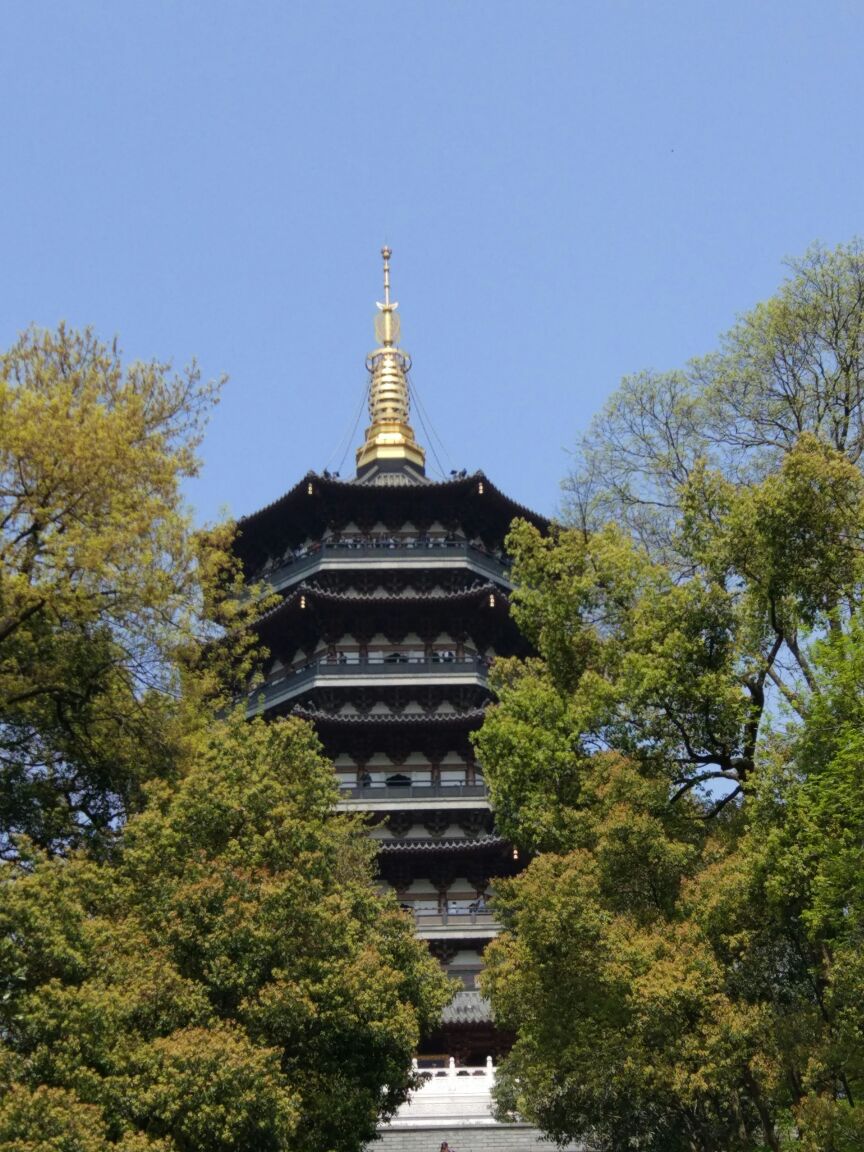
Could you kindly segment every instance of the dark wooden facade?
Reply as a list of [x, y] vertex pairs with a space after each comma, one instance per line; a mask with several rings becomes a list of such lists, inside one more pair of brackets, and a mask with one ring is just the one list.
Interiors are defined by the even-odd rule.
[[512, 849], [497, 835], [482, 773], [470, 741], [491, 698], [487, 672], [496, 655], [525, 654], [526, 648], [509, 615], [510, 579], [503, 541], [514, 517], [523, 516], [542, 528], [546, 521], [509, 500], [481, 472], [437, 484], [407, 471], [390, 471], [364, 483], [310, 474], [276, 502], [241, 521], [238, 548], [249, 581], [267, 581], [282, 597], [259, 625], [270, 654], [264, 682], [250, 695], [250, 711], [272, 716], [295, 714], [312, 721], [339, 777], [343, 807], [368, 813], [379, 848], [379, 877], [415, 919], [417, 931], [463, 988], [447, 1011], [440, 1031], [428, 1040], [420, 1057], [455, 1057], [461, 1063], [480, 1063], [507, 1048], [510, 1038], [495, 1030], [475, 985], [484, 947], [498, 930], [487, 900], [496, 877], [513, 874], [520, 866]]

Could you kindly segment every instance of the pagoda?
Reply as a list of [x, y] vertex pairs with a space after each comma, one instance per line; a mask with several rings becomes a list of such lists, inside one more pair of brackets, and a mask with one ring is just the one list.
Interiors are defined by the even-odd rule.
[[269, 656], [264, 680], [250, 695], [249, 711], [271, 717], [294, 715], [312, 722], [337, 773], [343, 809], [367, 813], [377, 846], [380, 880], [414, 918], [417, 932], [461, 988], [445, 1012], [440, 1030], [426, 1040], [417, 1058], [421, 1067], [482, 1070], [506, 1050], [510, 1039], [496, 1030], [477, 986], [484, 948], [500, 929], [488, 904], [495, 878], [514, 874], [521, 867], [515, 850], [496, 831], [482, 770], [470, 741], [492, 699], [487, 672], [496, 655], [527, 655], [527, 646], [509, 616], [511, 581], [504, 539], [515, 516], [545, 529], [546, 520], [509, 499], [481, 472], [461, 472], [439, 482], [426, 476], [425, 455], [411, 426], [409, 356], [400, 348], [398, 306], [390, 294], [390, 250], [384, 247], [384, 298], [376, 317], [377, 346], [367, 358], [369, 425], [357, 454], [354, 479], [310, 472], [280, 499], [240, 521], [238, 549], [249, 581], [265, 581], [281, 598], [259, 625]]

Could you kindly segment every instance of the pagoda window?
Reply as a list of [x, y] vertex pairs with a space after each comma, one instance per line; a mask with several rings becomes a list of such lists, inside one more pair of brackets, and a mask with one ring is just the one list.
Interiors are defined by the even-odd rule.
[[460, 950], [446, 967], [448, 975], [460, 980], [465, 988], [472, 989], [477, 986], [477, 978], [482, 968], [482, 961], [477, 951]]
[[409, 787], [412, 785], [412, 781], [411, 777], [402, 773], [396, 773], [387, 777], [386, 784], [389, 787]]
[[465, 783], [465, 770], [464, 766], [451, 766], [441, 765], [440, 782], [442, 786], [451, 786], [460, 785]]
[[468, 917], [476, 910], [475, 905], [475, 901], [471, 896], [466, 893], [460, 893], [452, 895], [448, 891], [447, 904], [447, 911], [449, 916], [464, 916]]
[[428, 767], [411, 772], [412, 784], [417, 787], [429, 787], [431, 783], [431, 773]]
[[464, 876], [454, 880], [448, 887], [446, 894], [448, 911], [454, 914], [462, 914], [467, 915], [488, 913], [489, 909], [486, 891], [479, 891]]
[[410, 896], [415, 899], [424, 896], [434, 896], [437, 901], [438, 889], [428, 878], [417, 878], [412, 880], [408, 886], [404, 889], [405, 894]]
[[414, 879], [402, 894], [405, 906], [416, 914], [436, 915], [440, 912], [441, 900], [437, 889], [428, 879]]

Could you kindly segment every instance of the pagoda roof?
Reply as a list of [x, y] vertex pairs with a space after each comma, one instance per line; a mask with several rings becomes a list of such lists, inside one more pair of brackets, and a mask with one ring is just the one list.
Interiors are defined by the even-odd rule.
[[453, 999], [443, 1010], [441, 1019], [443, 1024], [473, 1024], [490, 1022], [492, 1019], [491, 1004], [477, 989], [459, 989]]
[[388, 516], [395, 521], [440, 520], [449, 516], [465, 522], [468, 535], [494, 534], [502, 539], [513, 519], [523, 517], [544, 532], [549, 527], [549, 520], [507, 496], [480, 470], [470, 475], [461, 475], [442, 481], [427, 480], [423, 483], [371, 483], [355, 479], [344, 481], [331, 476], [310, 472], [278, 499], [239, 520], [236, 550], [250, 569], [267, 558], [268, 542], [280, 542], [289, 537], [297, 541], [320, 538], [338, 513], [346, 520], [386, 521]]
[[308, 497], [308, 486], [311, 481], [322, 494], [326, 493], [367, 492], [373, 500], [380, 498], [381, 488], [410, 489], [410, 498], [414, 500], [425, 497], [427, 493], [468, 493], [474, 489], [478, 480], [484, 481], [484, 495], [488, 492], [513, 508], [514, 516], [519, 515], [541, 526], [548, 526], [549, 520], [507, 496], [480, 469], [471, 474], [436, 482], [424, 476], [421, 482], [377, 484], [361, 479], [346, 480], [310, 471], [290, 489], [280, 497], [254, 512], [241, 517], [239, 525], [248, 525], [267, 517], [290, 506], [299, 496]]
[[392, 635], [394, 631], [416, 629], [419, 621], [427, 628], [447, 631], [457, 625], [471, 635], [476, 646], [482, 649], [491, 643], [498, 649], [497, 638], [504, 653], [522, 653], [526, 645], [509, 613], [509, 598], [497, 584], [480, 580], [471, 588], [438, 593], [422, 592], [411, 595], [389, 592], [383, 595], [338, 592], [311, 584], [296, 585], [287, 596], [260, 618], [256, 625], [260, 637], [273, 653], [283, 654], [289, 647], [302, 648], [320, 636], [324, 622], [338, 632], [351, 632], [361, 625]]
[[449, 602], [470, 601], [491, 594], [501, 597], [505, 603], [508, 599], [505, 592], [496, 584], [489, 581], [477, 580], [469, 587], [457, 590], [419, 591], [411, 588], [401, 593], [387, 592], [383, 593], [342, 592], [324, 588], [314, 583], [305, 584], [304, 588], [308, 593], [321, 600], [342, 603], [357, 602], [395, 604], [432, 602]]
[[493, 834], [489, 834], [480, 837], [451, 839], [407, 839], [376, 841], [378, 852], [388, 854], [458, 852], [467, 850], [474, 851], [479, 848], [487, 848], [498, 847], [507, 843], [503, 837]]
[[362, 728], [372, 725], [406, 727], [413, 726], [428, 727], [461, 726], [472, 723], [479, 725], [485, 716], [485, 708], [480, 708], [438, 713], [417, 712], [405, 713], [335, 713], [295, 705], [292, 714], [316, 724]]
[[349, 606], [355, 604], [391, 606], [390, 607], [469, 603], [494, 594], [497, 606], [499, 596], [503, 607], [509, 606], [509, 598], [500, 586], [490, 581], [477, 580], [468, 588], [451, 591], [428, 592], [412, 590], [408, 593], [383, 593], [342, 592], [325, 588], [314, 582], [304, 582], [296, 586], [276, 605], [260, 617], [258, 625], [264, 625], [309, 601]]

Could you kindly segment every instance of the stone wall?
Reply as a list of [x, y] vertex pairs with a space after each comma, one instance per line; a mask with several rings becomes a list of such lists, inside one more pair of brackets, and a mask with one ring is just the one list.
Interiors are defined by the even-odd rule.
[[[462, 1125], [457, 1121], [450, 1125], [440, 1123], [400, 1129], [393, 1127], [382, 1130], [379, 1140], [368, 1146], [368, 1152], [438, 1152], [442, 1143], [446, 1141], [452, 1152], [556, 1152], [556, 1146], [542, 1139], [538, 1131], [527, 1125], [478, 1124]], [[568, 1152], [580, 1152], [576, 1145], [571, 1145]]]

